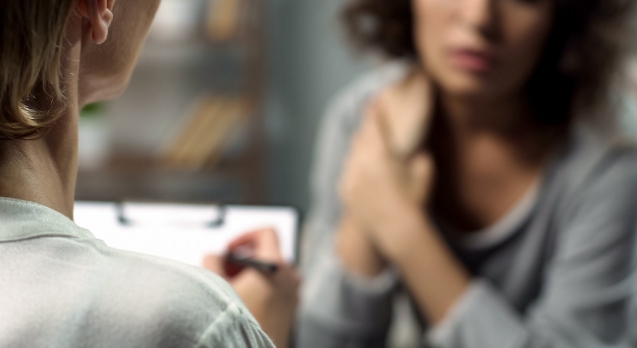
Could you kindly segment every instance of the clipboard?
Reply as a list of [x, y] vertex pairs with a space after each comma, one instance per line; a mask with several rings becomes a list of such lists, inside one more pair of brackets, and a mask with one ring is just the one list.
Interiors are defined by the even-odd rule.
[[285, 261], [294, 264], [297, 260], [299, 213], [295, 208], [285, 207], [185, 204], [90, 202], [76, 202], [74, 212], [75, 223], [88, 230], [112, 248], [161, 257], [200, 267], [205, 256], [211, 254], [223, 255], [231, 241], [246, 233], [263, 228], [273, 228], [278, 234], [282, 255]]

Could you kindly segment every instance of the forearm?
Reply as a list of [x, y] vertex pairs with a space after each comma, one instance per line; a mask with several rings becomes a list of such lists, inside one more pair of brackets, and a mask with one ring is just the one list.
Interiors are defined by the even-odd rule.
[[372, 278], [377, 276], [383, 272], [387, 265], [386, 263], [364, 233], [361, 226], [348, 216], [345, 216], [341, 222], [337, 236], [337, 253], [345, 269], [350, 272], [368, 278]]
[[421, 312], [428, 319], [431, 324], [437, 324], [445, 318], [450, 310], [462, 297], [469, 287], [471, 280], [468, 273], [452, 254], [446, 245], [435, 231], [433, 226], [420, 214], [414, 214], [402, 220], [403, 224], [397, 227], [404, 230], [400, 238], [407, 238], [399, 252], [392, 256], [392, 261], [402, 274], [405, 283], [415, 298]]
[[287, 313], [287, 311], [283, 311], [279, 308], [270, 308], [264, 313], [255, 313], [255, 318], [263, 330], [273, 342], [277, 348], [285, 348], [289, 347], [289, 341], [294, 317], [292, 313]]
[[319, 250], [321, 256], [315, 259], [315, 263], [312, 267], [312, 272], [305, 275], [297, 334], [297, 347], [341, 347], [350, 345], [358, 347], [380, 347], [384, 341], [391, 319], [392, 297], [399, 280], [395, 271], [388, 268], [375, 276], [365, 276], [345, 266], [342, 257], [338, 255], [336, 245], [325, 245], [326, 249]]
[[263, 327], [263, 331], [267, 334], [277, 348], [286, 348], [290, 346], [289, 342], [290, 334], [290, 329], [282, 327], [285, 325], [291, 325], [287, 323], [285, 324], [276, 325], [280, 327], [272, 328]]

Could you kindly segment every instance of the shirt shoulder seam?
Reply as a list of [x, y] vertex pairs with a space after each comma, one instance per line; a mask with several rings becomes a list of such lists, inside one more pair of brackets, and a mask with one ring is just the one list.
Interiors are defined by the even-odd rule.
[[194, 347], [194, 348], [198, 348], [205, 347], [204, 344], [207, 338], [213, 336], [220, 326], [229, 321], [233, 319], [240, 319], [251, 326], [256, 325], [249, 318], [245, 316], [241, 308], [236, 303], [232, 302], [226, 309], [209, 324], [200, 336], [198, 341]]

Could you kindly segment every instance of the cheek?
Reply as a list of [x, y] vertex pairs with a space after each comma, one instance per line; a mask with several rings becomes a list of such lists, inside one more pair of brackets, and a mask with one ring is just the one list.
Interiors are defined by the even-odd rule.
[[453, 17], [455, 1], [445, 0], [413, 0], [412, 5], [414, 12], [414, 17], [415, 29], [414, 35], [419, 56], [422, 63], [434, 79], [439, 79], [444, 70], [445, 54], [445, 41], [450, 30], [453, 24]]
[[504, 6], [503, 11], [507, 16], [503, 16], [502, 28], [504, 47], [504, 53], [503, 60], [505, 65], [501, 75], [508, 76], [509, 84], [517, 85], [522, 84], [528, 79], [539, 62], [552, 26], [553, 14], [548, 2], [544, 5], [532, 8], [519, 5], [508, 1], [509, 6]]
[[545, 41], [550, 31], [553, 17], [551, 0], [540, 0], [535, 4], [523, 3], [517, 0], [496, 0], [497, 14], [491, 19], [496, 21], [499, 39], [491, 43], [500, 54], [500, 64], [491, 74], [478, 76], [463, 72], [451, 65], [448, 48], [459, 42], [489, 42], [468, 22], [472, 16], [467, 6], [475, 5], [474, 0], [412, 0], [414, 16], [416, 45], [421, 61], [431, 78], [447, 92], [468, 95], [480, 95], [496, 97], [511, 93], [524, 87], [526, 81], [532, 73], [543, 51]]
[[159, 4], [159, 0], [138, 0], [134, 1], [117, 1], [114, 10], [114, 19], [109, 30], [109, 36], [106, 42], [101, 45], [87, 51], [84, 58], [86, 63], [85, 76], [87, 86], [93, 86], [90, 90], [91, 94], [95, 95], [94, 99], [110, 99], [122, 93], [127, 87], [145, 39]]

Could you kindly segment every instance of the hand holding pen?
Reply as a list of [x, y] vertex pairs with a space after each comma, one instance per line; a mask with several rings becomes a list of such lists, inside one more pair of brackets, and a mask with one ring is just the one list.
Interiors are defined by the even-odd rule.
[[294, 268], [284, 262], [280, 251], [277, 233], [270, 229], [264, 229], [247, 234], [230, 243], [227, 254], [223, 257], [217, 256], [208, 256], [204, 261], [204, 267], [222, 276], [230, 283], [266, 333], [271, 337], [277, 347], [286, 347], [298, 300], [299, 276]]

